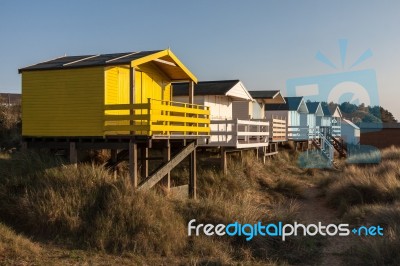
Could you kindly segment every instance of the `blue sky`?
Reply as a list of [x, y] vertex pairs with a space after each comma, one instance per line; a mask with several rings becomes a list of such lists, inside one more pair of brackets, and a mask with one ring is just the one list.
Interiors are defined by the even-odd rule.
[[[373, 56], [352, 70], [375, 69], [381, 105], [389, 109], [400, 119], [400, 32], [400, 1], [394, 1], [205, 1], [74, 1], [3, 1], [0, 5], [0, 92], [19, 92], [21, 84], [17, 69], [21, 67], [63, 55], [93, 54], [171, 48], [174, 52], [200, 80], [229, 79], [241, 79], [249, 90], [271, 89], [285, 89], [286, 80], [297, 77], [331, 74], [347, 71], [349, 64], [353, 62], [367, 49], [371, 49]], [[341, 68], [338, 39], [348, 39], [348, 48], [345, 68]], [[334, 70], [314, 58], [319, 50], [340, 67]]]

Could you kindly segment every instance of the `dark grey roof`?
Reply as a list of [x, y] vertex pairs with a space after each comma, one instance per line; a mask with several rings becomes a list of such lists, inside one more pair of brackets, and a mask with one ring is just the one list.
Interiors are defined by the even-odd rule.
[[0, 103], [13, 104], [20, 104], [21, 102], [21, 94], [13, 93], [0, 93]]
[[335, 104], [336, 105], [332, 105], [334, 106], [323, 104], [325, 105], [321, 105], [322, 107], [322, 111], [323, 109], [324, 116], [332, 116], [335, 112], [338, 107], [340, 111], [340, 109], [339, 106]]
[[[202, 81], [195, 84], [194, 95], [224, 95], [233, 87], [240, 81], [238, 80], [222, 80], [218, 81]], [[189, 94], [189, 84], [187, 83], [174, 83], [172, 84], [173, 88], [173, 96], [188, 96]]]
[[255, 99], [273, 99], [281, 91], [277, 90], [270, 90], [268, 91], [249, 91], [250, 95]]
[[307, 103], [307, 108], [309, 111], [309, 113], [316, 113], [317, 109], [320, 104], [320, 102], [307, 102], [306, 105]]
[[324, 116], [331, 116], [332, 114], [328, 106], [326, 105], [322, 105], [322, 109], [324, 114]]
[[286, 97], [284, 98], [286, 102], [287, 103], [281, 104], [269, 104], [265, 105], [266, 110], [275, 111], [286, 111], [284, 110], [291, 111], [297, 111], [303, 98], [304, 97]]
[[156, 50], [154, 51], [131, 52], [123, 53], [105, 54], [95, 55], [73, 56], [66, 56], [33, 65], [19, 69], [19, 74], [23, 71], [45, 70], [62, 69], [76, 68], [85, 67], [100, 66], [115, 65], [128, 64], [132, 61], [161, 51], [162, 50]]

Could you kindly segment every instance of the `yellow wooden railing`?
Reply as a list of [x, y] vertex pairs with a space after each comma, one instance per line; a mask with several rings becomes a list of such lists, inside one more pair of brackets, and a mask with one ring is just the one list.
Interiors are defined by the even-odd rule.
[[143, 135], [147, 136], [160, 135], [166, 136], [175, 135], [210, 135], [210, 112], [209, 107], [194, 104], [148, 99], [148, 103], [134, 104], [117, 104], [105, 105], [104, 112], [105, 119], [104, 124], [104, 135]]

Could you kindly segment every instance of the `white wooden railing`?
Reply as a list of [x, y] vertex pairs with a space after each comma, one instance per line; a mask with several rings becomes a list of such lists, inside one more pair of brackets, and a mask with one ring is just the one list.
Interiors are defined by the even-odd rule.
[[310, 140], [315, 139], [319, 137], [320, 130], [319, 126], [314, 126], [316, 127], [309, 127], [309, 133], [308, 135]]
[[341, 137], [341, 126], [339, 125], [332, 125], [331, 130], [331, 135], [334, 137]]
[[269, 122], [265, 120], [245, 120], [234, 119], [230, 120], [211, 120], [210, 124], [211, 130], [210, 134], [211, 136], [208, 143], [200, 144], [202, 146], [220, 146], [227, 147], [244, 148], [259, 147], [268, 146], [269, 140]]
[[328, 160], [330, 165], [332, 165], [334, 160], [334, 148], [333, 146], [325, 136], [324, 134], [320, 133], [318, 134], [320, 143], [320, 149], [322, 153], [326, 156]]
[[309, 138], [309, 127], [299, 126], [288, 126], [288, 131], [287, 136], [288, 134], [288, 140], [294, 140], [298, 141], [303, 140], [308, 140]]

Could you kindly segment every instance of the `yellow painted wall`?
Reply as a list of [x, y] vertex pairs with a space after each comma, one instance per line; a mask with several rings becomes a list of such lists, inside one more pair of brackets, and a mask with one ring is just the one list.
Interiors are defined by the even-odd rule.
[[104, 67], [87, 68], [60, 70], [32, 71], [27, 71], [22, 73], [22, 117], [23, 125], [22, 132], [24, 136], [102, 136], [103, 134], [104, 83]]
[[[117, 66], [113, 67], [105, 67], [105, 104], [129, 104], [129, 100], [130, 96], [129, 90], [130, 82], [129, 77], [130, 73], [129, 66], [123, 67], [125, 66]], [[119, 114], [121, 113], [116, 113]]]
[[[22, 72], [22, 102], [23, 136], [29, 136], [104, 136], [104, 104], [128, 104], [130, 96], [129, 66], [116, 66], [114, 67], [95, 67], [59, 70], [29, 71]], [[134, 103], [148, 103], [148, 98], [171, 101], [171, 80], [151, 62], [135, 66], [135, 82]], [[107, 111], [107, 114], [130, 114], [126, 111]], [[120, 121], [118, 122], [108, 122], [120, 125], [129, 125], [129, 121]], [[161, 111], [153, 111], [154, 114], [161, 114]], [[147, 114], [141, 110], [141, 114]]]
[[135, 103], [147, 103], [147, 99], [150, 98], [160, 100], [164, 100], [171, 101], [171, 80], [161, 71], [152, 63], [147, 63], [139, 66], [135, 68]]

